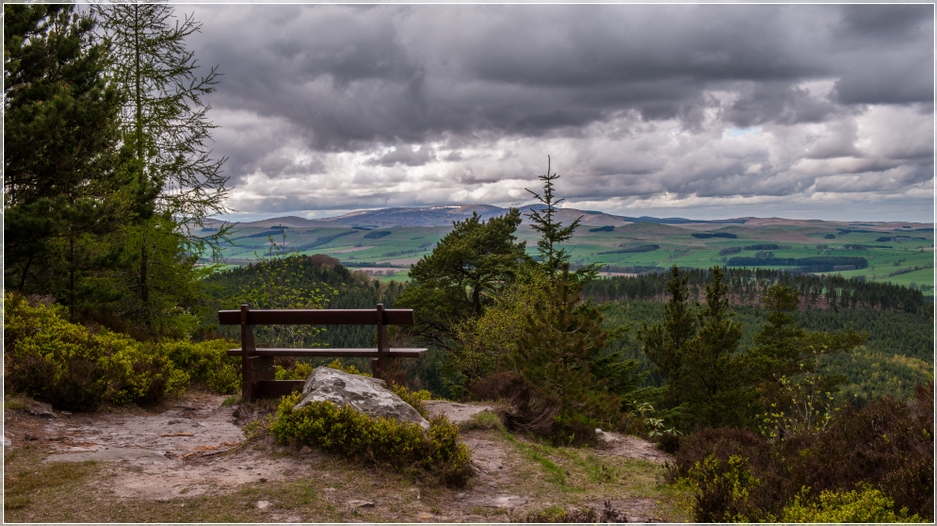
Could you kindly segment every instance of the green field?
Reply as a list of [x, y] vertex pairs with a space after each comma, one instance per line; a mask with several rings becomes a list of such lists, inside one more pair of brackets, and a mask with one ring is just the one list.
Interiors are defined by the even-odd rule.
[[[675, 264], [682, 267], [706, 268], [725, 264], [733, 257], [752, 257], [761, 252], [776, 258], [804, 258], [820, 256], [860, 257], [868, 261], [865, 268], [835, 270], [845, 277], [861, 276], [870, 281], [885, 281], [921, 289], [926, 295], [934, 295], [934, 234], [932, 229], [915, 230], [900, 224], [877, 223], [871, 226], [817, 221], [779, 221], [787, 224], [770, 224], [766, 221], [753, 220], [742, 224], [697, 223], [682, 225], [635, 223], [616, 227], [611, 231], [592, 231], [586, 226], [581, 227], [566, 245], [574, 264], [600, 263], [610, 272], [640, 272], [652, 267], [663, 269]], [[276, 245], [306, 255], [325, 254], [340, 260], [345, 266], [370, 272], [382, 280], [404, 280], [410, 265], [430, 253], [437, 242], [449, 231], [450, 227], [397, 227], [373, 230], [356, 229], [340, 226], [320, 228], [284, 228], [282, 235], [279, 229], [246, 224], [238, 225], [228, 244], [223, 245], [225, 264], [242, 265], [261, 258], [271, 247], [271, 238]], [[528, 225], [522, 225], [517, 233], [519, 239], [527, 242], [528, 252], [534, 256], [538, 236]], [[693, 233], [713, 233], [737, 237], [694, 238]], [[752, 249], [758, 245], [774, 245], [768, 250]], [[797, 268], [781, 266], [759, 265], [768, 268]], [[739, 252], [719, 254], [727, 249]]]

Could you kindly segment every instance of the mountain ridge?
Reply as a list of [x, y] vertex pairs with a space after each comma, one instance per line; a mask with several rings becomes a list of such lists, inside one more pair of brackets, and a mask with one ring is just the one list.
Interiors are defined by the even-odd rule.
[[[305, 228], [317, 228], [341, 226], [366, 230], [399, 227], [450, 227], [453, 222], [468, 219], [476, 212], [483, 221], [505, 214], [510, 209], [492, 205], [476, 204], [457, 205], [439, 205], [420, 207], [395, 207], [367, 210], [359, 210], [338, 216], [318, 219], [307, 219], [295, 216], [278, 217], [246, 222], [232, 222], [243, 226]], [[558, 208], [556, 219], [566, 225], [581, 217], [583, 226], [622, 226], [635, 223], [649, 223], [671, 225], [696, 225], [700, 227], [713, 224], [715, 229], [730, 225], [741, 225], [761, 227], [776, 225], [806, 225], [819, 223], [836, 224], [851, 227], [889, 230], [896, 228], [934, 224], [903, 221], [874, 222], [838, 221], [743, 217], [715, 220], [697, 220], [678, 217], [659, 218], [648, 216], [633, 217], [611, 214], [599, 211], [570, 208]], [[536, 209], [543, 209], [544, 205], [527, 205], [520, 208], [524, 224], [530, 224], [527, 214]], [[216, 228], [225, 222], [219, 219], [209, 219], [204, 222], [206, 228]]]

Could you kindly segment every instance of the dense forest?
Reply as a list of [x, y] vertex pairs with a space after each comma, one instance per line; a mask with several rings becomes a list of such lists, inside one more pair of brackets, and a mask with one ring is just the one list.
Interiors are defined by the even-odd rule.
[[[773, 269], [752, 269], [726, 268], [724, 280], [728, 287], [728, 296], [733, 305], [759, 306], [766, 291], [776, 283], [790, 287], [799, 292], [801, 308], [841, 309], [871, 308], [881, 310], [896, 310], [933, 317], [934, 299], [925, 296], [920, 291], [896, 284], [867, 281], [855, 278], [847, 279], [835, 274], [819, 275], [804, 273], [794, 273]], [[666, 301], [668, 274], [659, 272], [650, 272], [635, 276], [622, 276], [596, 280], [587, 284], [584, 290], [585, 296], [601, 302], [621, 300], [641, 300]], [[702, 301], [705, 286], [712, 281], [712, 272], [707, 269], [684, 269], [688, 276], [688, 285], [692, 300]]]

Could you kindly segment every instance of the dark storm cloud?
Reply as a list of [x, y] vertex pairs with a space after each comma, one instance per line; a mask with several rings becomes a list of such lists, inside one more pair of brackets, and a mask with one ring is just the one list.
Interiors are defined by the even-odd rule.
[[725, 119], [740, 127], [748, 127], [766, 123], [792, 124], [818, 122], [823, 122], [836, 111], [836, 106], [820, 96], [814, 95], [801, 88], [785, 83], [770, 82], [752, 83], [739, 88], [740, 98], [725, 111]]
[[[229, 157], [226, 169], [235, 187], [255, 173], [272, 180], [327, 173], [309, 187], [323, 190], [314, 196], [266, 199], [286, 206], [330, 204], [324, 190], [349, 192], [348, 180], [395, 186], [386, 196], [349, 198], [342, 206], [373, 206], [419, 194], [421, 199], [524, 199], [520, 179], [533, 177], [532, 157], [562, 150], [571, 175], [564, 184], [570, 198], [601, 200], [617, 196], [776, 196], [806, 192], [825, 177], [865, 170], [879, 175], [885, 192], [933, 174], [933, 119], [934, 7], [929, 5], [584, 5], [391, 5], [359, 6], [309, 5], [180, 5], [204, 23], [202, 33], [191, 37], [191, 46], [202, 64], [219, 64], [225, 75], [211, 101], [219, 128], [216, 151]], [[870, 117], [868, 107], [911, 108]], [[922, 132], [925, 140], [909, 140], [902, 126]], [[884, 173], [905, 166], [901, 177]], [[829, 180], [830, 188], [847, 183]]]

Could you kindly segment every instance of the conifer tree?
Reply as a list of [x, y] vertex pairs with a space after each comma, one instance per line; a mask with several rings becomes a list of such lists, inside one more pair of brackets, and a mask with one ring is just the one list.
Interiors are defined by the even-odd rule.
[[570, 225], [564, 227], [556, 218], [557, 206], [565, 200], [554, 198], [554, 181], [561, 177], [555, 173], [550, 172], [550, 158], [548, 155], [548, 168], [546, 174], [537, 177], [543, 182], [543, 189], [542, 194], [526, 189], [530, 193], [546, 208], [540, 210], [532, 208], [527, 216], [531, 222], [531, 227], [542, 235], [538, 243], [538, 251], [543, 265], [551, 277], [555, 277], [558, 273], [563, 262], [568, 261], [569, 255], [565, 249], [558, 247], [559, 243], [569, 240], [580, 224], [582, 216], [573, 221]]
[[398, 300], [398, 305], [415, 309], [420, 325], [416, 328], [425, 337], [446, 345], [454, 324], [463, 319], [481, 315], [485, 307], [491, 303], [491, 295], [510, 284], [520, 265], [525, 259], [525, 242], [516, 242], [515, 231], [521, 220], [518, 209], [511, 209], [507, 214], [484, 221], [476, 214], [466, 220], [454, 222], [453, 230], [441, 239], [431, 254], [422, 258], [411, 267], [410, 276], [413, 284], [402, 292]]
[[750, 427], [754, 426], [753, 393], [742, 356], [735, 352], [742, 334], [740, 325], [732, 321], [727, 294], [727, 285], [722, 282], [723, 274], [719, 267], [712, 268], [713, 280], [706, 288], [706, 305], [699, 307], [695, 322], [687, 306], [687, 278], [674, 266], [668, 288], [673, 296], [665, 309], [665, 322], [649, 328], [646, 323], [638, 335], [645, 345], [645, 352], [657, 371], [666, 380], [662, 404], [684, 428], [729, 426]]
[[93, 38], [91, 18], [75, 13], [74, 6], [37, 4], [27, 5], [4, 5], [4, 123], [5, 129], [4, 174], [5, 237], [7, 286], [29, 293], [51, 294], [69, 307], [72, 320], [88, 294], [101, 292], [100, 283], [88, 284], [93, 269], [100, 268], [109, 254], [100, 245], [101, 235], [112, 233], [126, 216], [126, 201], [121, 194], [127, 179], [117, 167], [118, 139], [116, 124], [120, 103], [119, 92], [104, 80], [105, 47]]
[[149, 326], [164, 311], [183, 298], [173, 299], [177, 284], [162, 280], [160, 276], [178, 278], [193, 272], [192, 254], [199, 255], [209, 247], [216, 255], [217, 243], [226, 233], [224, 229], [212, 236], [202, 237], [199, 232], [206, 217], [225, 212], [226, 178], [221, 171], [225, 158], [213, 159], [208, 144], [215, 125], [206, 117], [210, 106], [204, 98], [215, 90], [219, 74], [214, 66], [203, 77], [198, 74], [199, 67], [192, 51], [186, 50], [185, 39], [200, 30], [200, 25], [191, 14], [177, 20], [173, 7], [165, 4], [115, 3], [94, 5], [92, 11], [109, 46], [111, 61], [110, 76], [120, 89], [125, 101], [121, 114], [122, 139], [134, 154], [130, 168], [136, 173], [134, 189], [136, 220], [127, 233], [127, 240], [136, 244], [137, 252], [130, 260], [136, 267], [136, 286], [138, 293], [138, 313]]
[[[609, 335], [602, 327], [602, 316], [594, 305], [582, 301], [581, 286], [570, 273], [568, 263], [564, 263], [557, 279], [548, 285], [549, 293], [539, 297], [536, 304], [529, 314], [518, 338], [515, 353], [507, 359], [512, 370], [523, 379], [532, 395], [521, 411], [527, 413], [525, 417], [534, 421], [548, 419], [549, 426], [541, 424], [541, 432], [549, 433], [562, 442], [584, 442], [594, 440], [596, 427], [611, 428], [618, 423], [621, 400], [607, 389], [607, 379], [598, 377], [594, 368]], [[610, 364], [603, 364], [607, 370]]]

